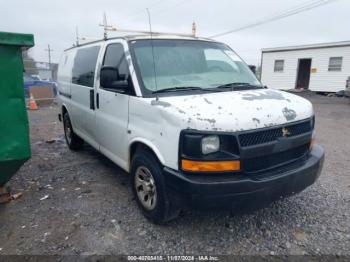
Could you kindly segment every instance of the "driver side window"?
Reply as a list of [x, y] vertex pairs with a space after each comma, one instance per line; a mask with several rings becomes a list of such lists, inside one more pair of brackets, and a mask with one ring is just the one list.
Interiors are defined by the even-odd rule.
[[127, 61], [125, 55], [124, 49], [122, 44], [117, 43], [115, 44], [111, 44], [107, 46], [103, 62], [103, 66], [110, 66], [115, 68], [118, 69], [120, 79], [123, 80], [127, 80], [128, 82], [128, 94], [133, 95], [134, 95], [134, 91], [132, 82], [129, 70], [129, 66]]

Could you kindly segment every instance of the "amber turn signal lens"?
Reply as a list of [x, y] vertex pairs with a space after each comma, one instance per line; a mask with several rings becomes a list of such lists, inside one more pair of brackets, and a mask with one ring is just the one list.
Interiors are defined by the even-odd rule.
[[201, 172], [210, 172], [235, 171], [239, 171], [240, 169], [240, 161], [200, 161], [182, 160], [182, 168], [184, 171]]
[[312, 149], [312, 148], [316, 143], [316, 141], [313, 137], [310, 142], [310, 149]]

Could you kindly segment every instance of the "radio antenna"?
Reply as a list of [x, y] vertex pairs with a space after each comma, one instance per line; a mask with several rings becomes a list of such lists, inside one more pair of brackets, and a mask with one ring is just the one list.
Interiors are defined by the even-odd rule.
[[[155, 58], [154, 53], [153, 36], [151, 22], [151, 18], [150, 13], [148, 8], [146, 8], [146, 9], [148, 15], [149, 25], [151, 41], [152, 56], [153, 62], [154, 78], [155, 86], [156, 90], [154, 91], [157, 91], [158, 90], [157, 85], [157, 78], [156, 71]], [[156, 100], [158, 100], [158, 95], [156, 95]]]

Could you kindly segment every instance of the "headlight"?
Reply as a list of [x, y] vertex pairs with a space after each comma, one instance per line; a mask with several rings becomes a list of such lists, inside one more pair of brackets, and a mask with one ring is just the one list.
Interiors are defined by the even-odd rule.
[[213, 153], [219, 151], [220, 147], [220, 141], [219, 137], [215, 135], [216, 136], [207, 136], [203, 138], [202, 137], [201, 145], [202, 153], [204, 154], [208, 154]]

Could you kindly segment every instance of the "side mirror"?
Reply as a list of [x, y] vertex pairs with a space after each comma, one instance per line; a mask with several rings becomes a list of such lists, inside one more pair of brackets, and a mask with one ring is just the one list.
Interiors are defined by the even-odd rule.
[[128, 87], [129, 85], [127, 80], [125, 80], [125, 77], [121, 77], [117, 68], [110, 66], [104, 66], [101, 68], [100, 75], [100, 86], [107, 89], [114, 89], [122, 91], [125, 91]]

